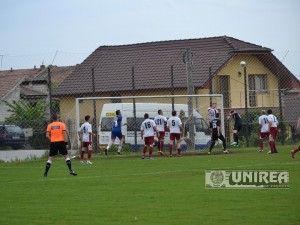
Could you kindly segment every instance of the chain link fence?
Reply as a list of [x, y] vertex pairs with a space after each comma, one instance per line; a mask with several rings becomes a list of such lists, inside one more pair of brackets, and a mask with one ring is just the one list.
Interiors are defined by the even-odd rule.
[[[242, 116], [243, 127], [240, 133], [240, 146], [259, 146], [259, 129], [258, 120], [261, 110], [272, 109], [279, 121], [279, 134], [276, 141], [281, 145], [296, 143], [295, 134], [296, 121], [300, 115], [300, 81], [271, 53], [238, 53], [229, 54], [225, 51], [216, 52], [204, 51], [199, 51], [192, 49], [175, 50], [166, 52], [154, 50], [128, 52], [119, 48], [118, 53], [105, 49], [97, 55], [106, 59], [99, 63], [88, 57], [81, 65], [61, 67], [53, 66], [37, 68], [33, 70], [14, 70], [0, 71], [0, 80], [4, 90], [1, 94], [0, 109], [1, 113], [0, 124], [19, 126], [24, 131], [24, 142], [20, 141], [17, 145], [7, 143], [7, 146], [23, 149], [47, 149], [49, 144], [45, 137], [46, 126], [50, 121], [50, 114], [55, 113], [59, 114], [61, 121], [66, 123], [70, 141], [73, 149], [79, 149], [77, 134], [77, 130], [85, 115], [90, 115], [94, 133], [99, 136], [99, 127], [103, 128], [100, 120], [103, 104], [138, 103], [154, 103], [165, 104], [171, 107], [173, 103], [191, 106], [185, 113], [189, 115], [194, 109], [204, 119], [203, 132], [208, 136], [207, 120], [207, 110], [214, 98], [218, 100], [218, 108], [222, 107], [224, 130], [228, 143], [232, 140], [232, 122], [229, 118], [229, 112], [234, 109]], [[1, 148], [6, 148], [5, 140], [11, 135], [2, 127], [1, 132]], [[13, 133], [10, 138], [16, 142], [23, 137]], [[102, 144], [98, 137], [94, 147], [97, 152]], [[142, 96], [156, 96], [160, 98], [136, 98]], [[79, 123], [76, 122], [76, 109], [78, 111]], [[192, 120], [196, 131], [199, 124]], [[92, 100], [93, 97], [101, 97], [103, 100]], [[200, 149], [206, 149], [210, 146], [205, 144]], [[213, 95], [223, 95], [221, 105], [221, 98]], [[209, 95], [204, 98], [197, 95]], [[137, 131], [138, 122], [133, 132]], [[192, 131], [187, 128], [187, 133]]]

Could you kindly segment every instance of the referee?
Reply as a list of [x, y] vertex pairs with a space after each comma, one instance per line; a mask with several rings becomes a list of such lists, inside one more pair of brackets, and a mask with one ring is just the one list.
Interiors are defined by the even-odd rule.
[[50, 148], [49, 157], [47, 161], [45, 170], [44, 175], [46, 177], [51, 166], [53, 158], [59, 153], [64, 156], [67, 165], [70, 173], [72, 175], [78, 175], [72, 169], [70, 158], [68, 154], [67, 148], [68, 144], [67, 139], [68, 141], [65, 124], [57, 120], [59, 119], [55, 113], [53, 116], [52, 114], [52, 121], [53, 122], [48, 125], [46, 133], [46, 137], [50, 140]]

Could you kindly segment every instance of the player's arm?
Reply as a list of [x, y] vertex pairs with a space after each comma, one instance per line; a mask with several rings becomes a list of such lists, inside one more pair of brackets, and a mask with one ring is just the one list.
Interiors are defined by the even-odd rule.
[[144, 131], [144, 130], [141, 130], [141, 138], [143, 141]]
[[155, 131], [157, 135], [157, 138], [161, 137], [160, 136], [159, 132], [156, 126], [153, 126], [153, 128]]
[[50, 140], [51, 136], [50, 132], [48, 130], [46, 133], [46, 138]]

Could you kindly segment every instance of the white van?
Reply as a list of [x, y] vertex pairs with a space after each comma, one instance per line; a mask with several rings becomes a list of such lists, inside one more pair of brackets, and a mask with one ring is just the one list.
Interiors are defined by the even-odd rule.
[[[108, 103], [103, 105], [103, 106], [99, 122], [99, 144], [102, 148], [110, 143], [111, 135], [111, 130], [116, 110], [120, 110], [123, 118], [122, 121], [122, 133], [125, 137], [125, 143], [130, 145], [135, 149], [141, 147], [144, 143], [141, 138], [141, 134], [140, 129], [141, 125], [144, 120], [144, 114], [148, 113], [151, 119], [158, 115], [158, 111], [160, 108], [163, 112], [163, 114], [167, 119], [171, 117], [172, 108], [172, 104], [154, 103], [135, 103], [136, 111], [136, 123], [134, 123], [134, 116], [133, 103]], [[195, 110], [193, 110], [193, 114], [195, 123], [194, 129], [195, 135], [195, 149], [202, 149], [207, 148], [210, 143], [211, 139], [210, 135], [209, 126], [200, 114]], [[174, 108], [177, 112], [177, 116], [181, 117], [180, 113], [186, 115], [183, 117], [188, 117], [188, 105], [184, 104], [174, 104]], [[164, 144], [167, 145], [169, 141], [169, 132], [166, 133]], [[182, 143], [182, 148], [185, 149], [186, 145], [184, 141]], [[117, 137], [115, 144], [119, 144], [119, 141]], [[136, 139], [135, 136], [135, 130], [136, 132]], [[187, 133], [186, 125], [185, 127]]]

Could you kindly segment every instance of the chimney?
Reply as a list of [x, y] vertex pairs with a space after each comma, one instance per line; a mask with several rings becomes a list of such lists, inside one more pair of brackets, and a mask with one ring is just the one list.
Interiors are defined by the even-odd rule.
[[36, 70], [36, 65], [34, 65], [34, 70]]
[[43, 69], [45, 68], [45, 65], [41, 65], [40, 68]]
[[10, 71], [13, 72], [13, 69], [12, 66]]

